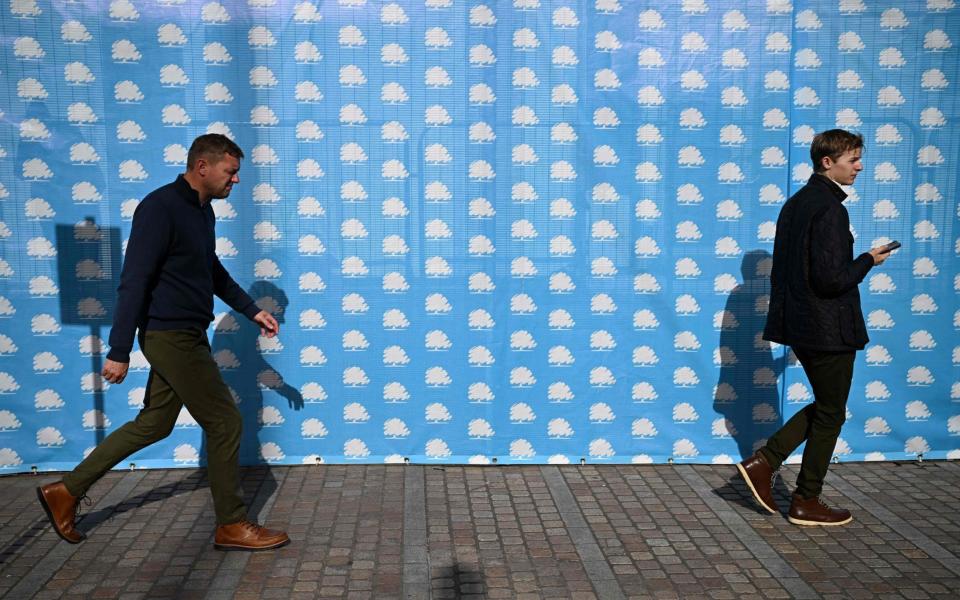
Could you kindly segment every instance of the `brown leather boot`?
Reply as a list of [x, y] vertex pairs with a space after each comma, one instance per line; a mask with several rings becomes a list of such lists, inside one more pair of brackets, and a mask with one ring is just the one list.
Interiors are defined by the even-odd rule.
[[282, 531], [267, 529], [253, 522], [245, 520], [234, 523], [218, 526], [215, 535], [215, 548], [219, 550], [241, 550], [252, 551], [278, 548], [287, 544], [290, 540], [286, 533]]
[[37, 488], [37, 495], [54, 529], [61, 538], [70, 543], [76, 544], [84, 540], [86, 536], [75, 529], [75, 521], [77, 508], [80, 498], [72, 496], [62, 482], [58, 482]]
[[762, 454], [758, 451], [752, 456], [737, 464], [738, 469], [757, 502], [770, 513], [778, 513], [779, 511], [772, 492], [773, 482], [777, 472], [773, 470]]
[[852, 515], [848, 510], [831, 508], [818, 496], [807, 499], [802, 498], [799, 494], [794, 493], [788, 515], [789, 522], [803, 526], [835, 526], [842, 525], [852, 522]]

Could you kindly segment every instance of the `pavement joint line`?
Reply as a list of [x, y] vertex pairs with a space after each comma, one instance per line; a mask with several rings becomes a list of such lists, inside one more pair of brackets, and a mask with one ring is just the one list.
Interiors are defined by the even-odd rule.
[[[36, 563], [27, 575], [23, 577], [19, 583], [7, 592], [7, 598], [33, 598], [53, 575], [59, 571], [70, 557], [82, 548], [83, 544], [71, 544], [60, 539], [54, 531], [52, 525], [47, 524], [44, 528], [48, 535], [56, 537], [56, 545]], [[135, 487], [146, 475], [146, 471], [136, 471], [119, 478], [115, 485], [102, 496], [100, 500], [91, 506], [91, 511], [118, 504], [128, 497]], [[91, 525], [95, 526], [109, 519], [112, 513], [108, 513], [98, 518], [82, 520], [83, 530], [88, 532]], [[38, 500], [34, 508], [40, 513], [44, 514]]]
[[830, 482], [832, 487], [878, 519], [884, 524], [931, 557], [937, 560], [947, 569], [960, 576], [960, 559], [935, 541], [927, 536], [865, 493], [860, 491], [852, 484], [838, 477], [833, 477]]
[[429, 600], [432, 596], [432, 587], [430, 577], [430, 563], [426, 535], [427, 531], [425, 489], [425, 471], [423, 466], [406, 465], [404, 476], [404, 494], [402, 552], [403, 559], [402, 580], [402, 589], [403, 597], [418, 600]]
[[539, 467], [562, 520], [581, 559], [581, 563], [599, 597], [605, 600], [622, 599], [626, 597], [596, 540], [558, 466], [550, 466], [544, 465]]
[[675, 468], [681, 477], [704, 502], [737, 537], [761, 562], [765, 568], [778, 578], [792, 597], [800, 599], [815, 599], [821, 596], [760, 536], [746, 520], [723, 499], [715, 495], [709, 483], [701, 477], [691, 465], [679, 465]]
[[[252, 552], [242, 552], [224, 552], [225, 555], [210, 584], [209, 590], [231, 590], [236, 588]], [[289, 470], [280, 470], [279, 478], [275, 479], [276, 485], [272, 492], [266, 492], [267, 487], [261, 483], [260, 487], [247, 507], [261, 505], [256, 519], [262, 524], [271, 510], [275, 500], [287, 477]], [[210, 537], [210, 544], [215, 534], [215, 528]], [[273, 476], [272, 470], [269, 476]]]
[[942, 465], [944, 468], [955, 471], [960, 471], [960, 462], [953, 460], [946, 460], [944, 461], [937, 461], [937, 465]]

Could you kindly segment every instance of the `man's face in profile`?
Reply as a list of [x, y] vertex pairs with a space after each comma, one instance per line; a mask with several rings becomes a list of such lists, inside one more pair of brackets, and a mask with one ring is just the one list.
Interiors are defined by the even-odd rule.
[[213, 162], [207, 162], [205, 158], [198, 161], [198, 170], [203, 180], [206, 191], [210, 198], [219, 199], [227, 198], [232, 190], [232, 186], [240, 181], [238, 175], [240, 167], [240, 162], [238, 158], [224, 152], [219, 161]]
[[862, 148], [855, 149], [846, 151], [835, 160], [828, 157], [823, 158], [823, 165], [825, 168], [824, 174], [838, 183], [844, 185], [852, 185], [858, 174], [863, 168], [861, 160], [862, 154]]

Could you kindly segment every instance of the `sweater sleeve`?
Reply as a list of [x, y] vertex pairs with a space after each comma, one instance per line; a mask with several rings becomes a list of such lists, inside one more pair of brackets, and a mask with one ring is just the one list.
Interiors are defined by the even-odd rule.
[[842, 295], [858, 285], [874, 265], [873, 257], [868, 253], [863, 253], [850, 263], [850, 248], [849, 216], [841, 205], [832, 205], [814, 219], [811, 226], [810, 241], [810, 285], [816, 294], [825, 298], [834, 298]]
[[118, 296], [109, 340], [110, 350], [106, 358], [119, 362], [128, 362], [139, 321], [148, 301], [149, 290], [156, 278], [167, 254], [172, 234], [172, 224], [166, 211], [161, 203], [145, 199], [137, 208], [134, 215], [118, 289]]
[[233, 309], [245, 315], [248, 319], [252, 320], [254, 316], [260, 312], [260, 308], [256, 305], [254, 300], [236, 283], [223, 266], [216, 255], [213, 262], [213, 279], [214, 293]]

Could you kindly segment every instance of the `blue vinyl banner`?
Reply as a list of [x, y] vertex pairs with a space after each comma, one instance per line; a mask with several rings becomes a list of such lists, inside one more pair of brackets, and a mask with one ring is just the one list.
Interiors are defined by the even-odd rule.
[[[212, 351], [245, 419], [242, 462], [286, 464], [329, 462], [566, 463], [737, 462], [814, 396], [790, 349], [762, 341], [776, 220], [781, 206], [813, 173], [808, 150], [815, 132], [838, 127], [863, 133], [865, 170], [846, 201], [858, 253], [895, 239], [904, 246], [860, 285], [871, 342], [857, 358], [846, 423], [835, 450], [838, 461], [960, 457], [960, 283], [957, 191], [960, 12], [953, 0], [769, 0], [757, 2], [584, 0], [149, 0], [8, 0], [0, 8], [0, 447], [0, 473], [69, 468], [142, 406], [149, 365], [136, 350], [126, 382], [111, 386], [98, 376], [106, 351], [120, 266], [134, 210], [143, 196], [182, 173], [191, 139], [209, 131], [231, 136], [246, 152], [238, 187], [215, 204], [218, 256], [239, 283], [283, 324], [273, 340], [220, 302], [209, 334]], [[203, 433], [185, 409], [169, 437], [128, 459], [136, 467], [195, 466], [204, 461]]]

